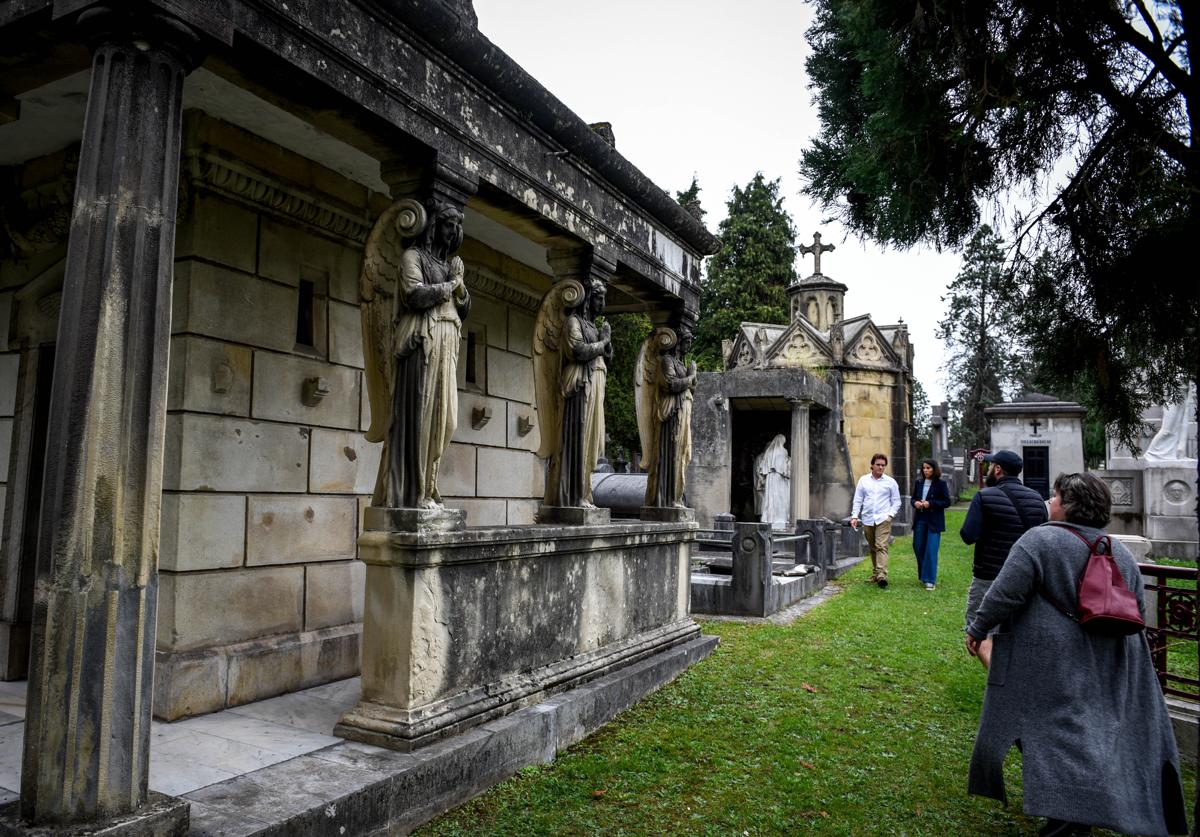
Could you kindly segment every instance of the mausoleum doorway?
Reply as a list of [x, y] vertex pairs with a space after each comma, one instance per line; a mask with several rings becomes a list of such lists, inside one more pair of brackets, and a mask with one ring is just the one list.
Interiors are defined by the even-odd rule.
[[775, 398], [730, 399], [732, 426], [732, 446], [730, 512], [738, 522], [754, 522], [760, 520], [760, 511], [756, 506], [755, 483], [755, 461], [777, 435], [783, 435], [788, 455], [792, 456], [791, 443], [792, 406], [786, 399]]

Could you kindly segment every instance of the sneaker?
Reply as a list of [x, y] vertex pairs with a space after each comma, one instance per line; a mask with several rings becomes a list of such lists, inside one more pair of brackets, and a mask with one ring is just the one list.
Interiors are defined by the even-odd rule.
[[886, 578], [880, 578], [877, 582], [880, 589], [886, 589], [888, 586], [888, 582]]
[[928, 591], [932, 591], [936, 589], [935, 584], [931, 583], [925, 583], [924, 588]]

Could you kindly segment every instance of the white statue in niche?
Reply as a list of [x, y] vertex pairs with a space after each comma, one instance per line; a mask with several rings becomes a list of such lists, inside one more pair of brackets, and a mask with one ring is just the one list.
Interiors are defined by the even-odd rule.
[[761, 513], [760, 522], [771, 524], [774, 530], [788, 530], [790, 514], [790, 458], [785, 447], [785, 437], [779, 433], [771, 442], [764, 451], [756, 460], [756, 472], [755, 476], [756, 488], [761, 484], [762, 488]]
[[1185, 391], [1183, 399], [1178, 403], [1164, 407], [1162, 422], [1159, 430], [1148, 446], [1143, 457], [1149, 461], [1175, 461], [1187, 459], [1188, 425], [1195, 413], [1196, 405], [1196, 390], [1194, 384], [1189, 384]]

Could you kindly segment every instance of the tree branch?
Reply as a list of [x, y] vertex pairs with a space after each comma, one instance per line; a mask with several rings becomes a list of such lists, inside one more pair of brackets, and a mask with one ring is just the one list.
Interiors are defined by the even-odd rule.
[[[1115, 34], [1147, 58], [1171, 85], [1190, 101], [1195, 93], [1195, 82], [1192, 76], [1170, 58], [1170, 54], [1162, 48], [1160, 36], [1156, 27], [1152, 30], [1157, 35], [1154, 42], [1136, 30], [1125, 17], [1117, 12], [1115, 5], [1108, 5], [1104, 18]], [[1142, 3], [1138, 2], [1139, 9], [1143, 10], [1143, 17], [1147, 16]]]

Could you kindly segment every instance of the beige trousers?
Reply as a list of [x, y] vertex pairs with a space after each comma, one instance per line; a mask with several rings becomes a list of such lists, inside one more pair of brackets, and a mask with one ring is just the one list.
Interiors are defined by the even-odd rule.
[[871, 580], [875, 581], [888, 578], [888, 550], [892, 521], [889, 519], [875, 525], [864, 525], [863, 529], [872, 561], [873, 570]]

